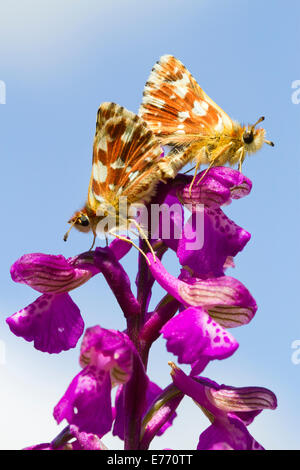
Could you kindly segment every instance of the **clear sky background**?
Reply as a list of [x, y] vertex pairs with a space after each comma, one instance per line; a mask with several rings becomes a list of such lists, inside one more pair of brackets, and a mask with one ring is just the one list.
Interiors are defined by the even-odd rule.
[[[4, 319], [38, 297], [31, 288], [11, 282], [9, 271], [11, 264], [24, 253], [39, 252], [72, 256], [89, 249], [91, 237], [73, 231], [66, 245], [62, 239], [67, 227], [67, 219], [84, 203], [91, 169], [91, 154], [97, 109], [102, 101], [114, 101], [137, 113], [145, 82], [155, 61], [163, 54], [173, 54], [185, 64], [206, 92], [233, 118], [240, 121], [252, 122], [264, 114], [268, 137], [277, 144], [273, 149], [267, 146], [245, 162], [243, 172], [254, 182], [251, 195], [225, 208], [227, 214], [252, 234], [252, 239], [236, 260], [236, 269], [227, 271], [246, 285], [260, 306], [253, 321], [248, 325], [231, 331], [241, 346], [231, 358], [209, 365], [204, 374], [217, 382], [235, 386], [259, 385], [270, 388], [278, 396], [278, 410], [263, 412], [249, 428], [255, 438], [268, 449], [300, 449], [299, 420], [300, 366], [292, 363], [292, 342], [300, 339], [299, 302], [299, 160], [300, 106], [292, 103], [292, 81], [300, 80], [299, 59], [299, 30], [300, 2], [292, 0], [154, 0], [150, 2], [113, 0], [0, 0], [0, 79], [6, 83], [6, 105], [0, 104], [1, 215], [0, 310], [0, 340], [5, 353], [0, 366], [0, 449], [15, 449], [51, 440], [65, 424], [57, 427], [51, 411], [78, 370], [78, 348], [56, 355], [48, 355], [35, 350], [32, 345], [10, 333]], [[71, 295], [80, 308], [87, 327], [97, 324], [107, 328], [123, 329], [125, 324], [117, 303], [101, 276], [97, 276]], [[152, 448], [192, 449], [196, 447], [199, 434], [209, 423], [190, 399], [185, 398], [173, 427], [153, 442]], [[170, 382], [168, 360], [176, 358], [166, 352], [165, 341], [157, 341], [150, 358], [149, 376], [162, 387]], [[127, 271], [134, 280], [137, 253], [133, 250], [123, 261]], [[178, 274], [179, 266], [174, 255], [168, 254], [163, 262], [174, 275]], [[103, 440], [109, 448], [121, 448], [120, 440], [105, 436]], [[162, 291], [156, 287], [153, 304], [160, 298]]]

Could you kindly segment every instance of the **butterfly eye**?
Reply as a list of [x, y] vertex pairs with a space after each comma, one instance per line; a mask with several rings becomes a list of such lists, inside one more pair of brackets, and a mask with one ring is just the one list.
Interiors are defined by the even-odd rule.
[[89, 221], [88, 217], [84, 216], [86, 215], [81, 215], [78, 219], [78, 223], [83, 226], [85, 226], [85, 227], [89, 225], [90, 222]]
[[243, 139], [244, 143], [249, 144], [253, 142], [254, 138], [253, 132], [251, 131], [245, 131], [243, 135]]

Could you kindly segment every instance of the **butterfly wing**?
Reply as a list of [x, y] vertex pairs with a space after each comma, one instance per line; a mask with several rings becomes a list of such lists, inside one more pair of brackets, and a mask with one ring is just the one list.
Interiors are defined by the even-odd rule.
[[98, 110], [96, 129], [93, 150], [93, 162], [92, 173], [89, 187], [88, 204], [96, 211], [99, 204], [105, 202], [117, 207], [120, 196], [126, 197], [129, 204], [145, 200], [151, 195], [156, 184], [159, 180], [160, 174], [158, 163], [161, 159], [162, 149], [158, 140], [142, 119], [119, 105], [112, 103], [103, 103]]
[[209, 98], [183, 64], [177, 59], [170, 55], [163, 55], [153, 68], [148, 81], [145, 86], [143, 96], [142, 104], [139, 111], [139, 115], [144, 119], [150, 128], [160, 139], [163, 144], [187, 144], [193, 142], [202, 135], [210, 135], [222, 131], [225, 127], [230, 130], [233, 125], [232, 121], [226, 113], [215, 103]]

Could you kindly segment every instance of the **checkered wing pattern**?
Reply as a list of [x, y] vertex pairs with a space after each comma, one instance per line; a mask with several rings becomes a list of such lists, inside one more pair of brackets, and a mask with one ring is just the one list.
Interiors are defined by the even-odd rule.
[[126, 197], [129, 204], [146, 201], [151, 196], [160, 177], [160, 172], [158, 164], [161, 159], [162, 149], [158, 140], [140, 117], [120, 106], [114, 103], [103, 103], [98, 110], [96, 129], [93, 148], [93, 165], [89, 188], [88, 205], [96, 211], [98, 204], [105, 202], [117, 207], [120, 196]]
[[221, 131], [225, 128], [232, 130], [233, 122], [225, 112], [207, 96], [187, 69], [178, 59], [170, 55], [164, 55], [155, 65], [145, 86], [142, 103], [139, 114], [146, 122], [150, 128], [160, 139], [163, 144], [176, 145], [188, 144], [198, 140], [202, 136], [209, 136]]

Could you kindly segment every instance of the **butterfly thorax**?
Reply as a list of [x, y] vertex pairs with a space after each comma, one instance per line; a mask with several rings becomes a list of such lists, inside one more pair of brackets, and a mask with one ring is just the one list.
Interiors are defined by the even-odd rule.
[[265, 131], [264, 129], [257, 129], [251, 134], [247, 125], [245, 126], [235, 123], [231, 129], [225, 127], [221, 132], [217, 132], [207, 135], [203, 134], [198, 136], [197, 140], [190, 144], [184, 152], [183, 160], [188, 161], [194, 159], [202, 164], [209, 164], [213, 163], [214, 166], [221, 166], [227, 163], [234, 165], [240, 161], [243, 161], [247, 153], [254, 153], [262, 147], [264, 141]]

